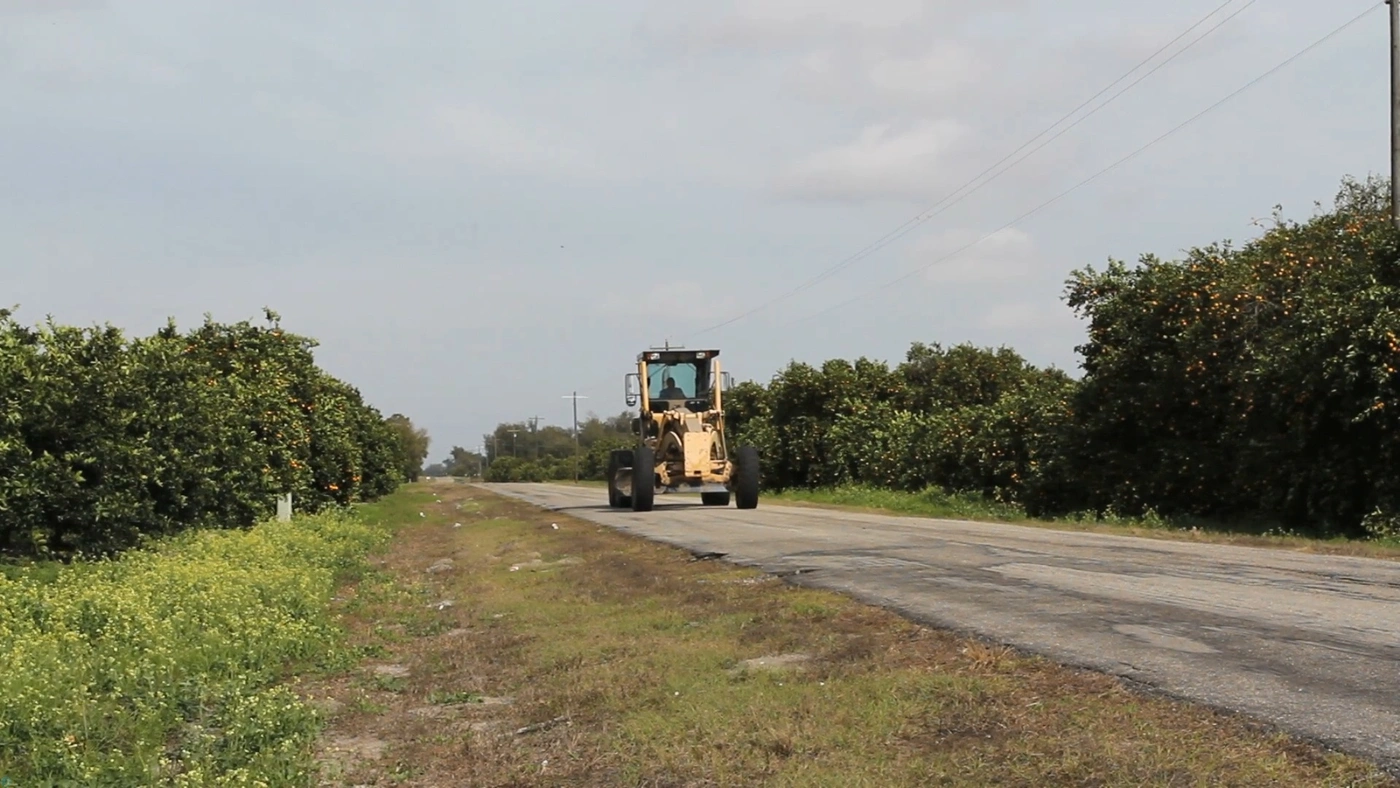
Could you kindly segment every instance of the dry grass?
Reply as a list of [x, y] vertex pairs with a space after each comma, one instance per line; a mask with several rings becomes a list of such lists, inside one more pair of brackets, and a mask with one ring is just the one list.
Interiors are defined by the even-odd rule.
[[[337, 710], [326, 738], [327, 784], [528, 786], [533, 785], [626, 786], [889, 786], [916, 785], [1019, 786], [1400, 786], [1364, 762], [1313, 748], [1230, 716], [1130, 691], [1108, 677], [1070, 669], [929, 629], [830, 592], [792, 587], [755, 572], [708, 560], [462, 486], [436, 484], [440, 499], [401, 531], [379, 567], [341, 595], [355, 641], [377, 652], [358, 675], [303, 683], [302, 690]], [[783, 670], [744, 667], [745, 659], [802, 654]], [[439, 559], [452, 559], [450, 570], [426, 572]]]

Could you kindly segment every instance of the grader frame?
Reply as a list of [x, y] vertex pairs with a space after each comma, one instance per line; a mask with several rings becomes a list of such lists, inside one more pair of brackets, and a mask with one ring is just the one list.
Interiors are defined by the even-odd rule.
[[759, 461], [756, 449], [746, 445], [731, 453], [725, 430], [723, 394], [729, 376], [720, 370], [718, 349], [689, 350], [668, 345], [638, 353], [637, 372], [625, 376], [626, 401], [629, 407], [640, 406], [640, 414], [632, 423], [637, 445], [610, 453], [607, 474], [610, 507], [627, 508], [640, 512], [652, 510], [656, 493], [699, 493], [704, 506], [728, 506], [732, 496], [738, 509], [752, 509], [758, 505]]

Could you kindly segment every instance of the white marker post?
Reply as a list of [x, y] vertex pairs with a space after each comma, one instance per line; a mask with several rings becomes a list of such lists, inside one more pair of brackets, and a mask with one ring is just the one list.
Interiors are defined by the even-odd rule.
[[281, 522], [290, 522], [292, 514], [292, 495], [289, 493], [279, 497], [277, 503], [277, 520]]

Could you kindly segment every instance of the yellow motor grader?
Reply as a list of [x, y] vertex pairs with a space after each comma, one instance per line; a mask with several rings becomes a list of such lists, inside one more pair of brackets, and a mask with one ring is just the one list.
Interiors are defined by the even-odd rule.
[[753, 446], [744, 446], [731, 453], [726, 439], [722, 396], [730, 378], [719, 367], [718, 350], [690, 350], [668, 346], [638, 353], [637, 372], [625, 376], [626, 405], [640, 408], [640, 416], [632, 422], [638, 443], [634, 448], [614, 451], [609, 456], [607, 473], [609, 506], [641, 512], [652, 510], [656, 493], [698, 492], [704, 505], [728, 507], [732, 494], [738, 509], [755, 509], [759, 492], [759, 455]]

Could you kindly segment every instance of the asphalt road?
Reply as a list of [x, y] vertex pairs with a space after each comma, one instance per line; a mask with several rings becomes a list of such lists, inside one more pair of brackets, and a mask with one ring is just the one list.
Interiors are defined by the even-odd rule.
[[966, 632], [1143, 683], [1181, 697], [1248, 714], [1286, 730], [1380, 762], [1390, 771], [1400, 772], [1400, 562], [1058, 531], [1031, 527], [873, 515], [765, 504], [748, 511], [700, 506], [697, 496], [658, 496], [656, 509], [648, 514], [607, 508], [605, 489], [539, 484], [492, 484], [487, 489], [624, 531], [698, 552], [724, 553], [724, 559], [790, 577], [795, 582], [840, 591], [924, 622]]

